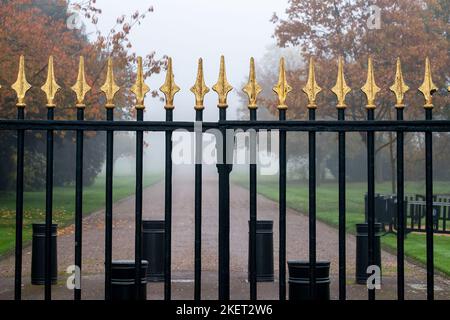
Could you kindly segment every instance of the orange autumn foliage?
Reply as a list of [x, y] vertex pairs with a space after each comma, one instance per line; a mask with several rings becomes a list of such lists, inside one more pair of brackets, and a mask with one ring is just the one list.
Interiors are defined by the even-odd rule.
[[[450, 44], [448, 36], [450, 29], [448, 22], [440, 18], [438, 13], [445, 10], [445, 1], [433, 0], [374, 0], [369, 4], [365, 1], [297, 0], [290, 0], [284, 19], [274, 16], [273, 21], [276, 25], [275, 36], [280, 46], [297, 45], [305, 62], [312, 55], [317, 61], [316, 74], [319, 85], [324, 88], [331, 89], [336, 82], [338, 56], [343, 56], [345, 60], [345, 71], [347, 82], [353, 91], [346, 97], [349, 108], [348, 115], [355, 119], [362, 119], [366, 117], [365, 98], [360, 89], [366, 81], [367, 73], [367, 57], [373, 56], [376, 82], [382, 89], [377, 99], [377, 119], [388, 118], [395, 102], [394, 96], [389, 88], [394, 82], [397, 56], [401, 58], [405, 80], [411, 89], [406, 95], [406, 102], [408, 106], [405, 110], [408, 118], [423, 118], [423, 96], [418, 93], [417, 89], [423, 81], [425, 62], [427, 55], [431, 61], [434, 82], [441, 88], [445, 88], [449, 75], [448, 71]], [[335, 96], [328, 90], [321, 94], [319, 114], [324, 117], [336, 117]], [[291, 102], [301, 102], [302, 108], [290, 108], [291, 116], [303, 117], [306, 100], [300, 89], [291, 95]], [[369, 29], [367, 23], [370, 16], [369, 5], [375, 5], [380, 7], [380, 29]], [[307, 70], [304, 68], [291, 74], [291, 85], [295, 88], [303, 88]], [[449, 101], [445, 93], [436, 93], [435, 98], [436, 112], [447, 112], [443, 109]]]
[[[0, 26], [2, 30], [0, 34], [0, 83], [3, 87], [0, 91], [0, 118], [14, 118], [16, 113], [15, 102], [15, 93], [10, 87], [17, 77], [19, 57], [22, 53], [25, 57], [27, 79], [33, 86], [26, 98], [27, 105], [26, 112], [27, 118], [41, 119], [45, 117], [45, 95], [40, 89], [46, 79], [49, 54], [54, 56], [56, 80], [62, 88], [56, 96], [56, 117], [62, 119], [74, 118], [75, 95], [70, 89], [77, 79], [79, 56], [85, 56], [87, 81], [93, 87], [86, 97], [86, 117], [92, 119], [104, 119], [103, 97], [99, 89], [104, 82], [106, 70], [106, 60], [109, 55], [113, 57], [117, 83], [122, 86], [130, 86], [133, 81], [136, 55], [129, 50], [132, 46], [128, 38], [133, 26], [146, 16], [135, 12], [127, 21], [124, 16], [117, 19], [117, 24], [107, 36], [97, 32], [93, 37], [86, 36], [82, 28], [68, 28], [67, 19], [71, 14], [66, 0], [55, 1], [46, 0], [37, 2], [30, 0], [17, 0], [15, 1], [3, 1], [0, 7]], [[84, 1], [71, 5], [73, 9], [96, 25], [102, 10], [95, 8], [95, 1]], [[155, 59], [155, 53], [151, 53], [145, 58], [146, 76], [159, 72], [165, 61]], [[116, 102], [122, 114], [128, 114], [132, 105], [132, 98], [128, 93], [124, 92], [117, 96]]]

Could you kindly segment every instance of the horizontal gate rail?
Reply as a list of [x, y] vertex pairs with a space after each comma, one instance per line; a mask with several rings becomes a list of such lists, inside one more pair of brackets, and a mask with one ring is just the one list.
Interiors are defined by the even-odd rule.
[[[406, 121], [385, 120], [361, 121], [337, 121], [333, 120], [299, 121], [294, 120], [282, 121], [265, 121], [228, 120], [219, 122], [201, 122], [203, 132], [212, 129], [244, 129], [267, 130], [277, 130], [305, 132], [311, 131], [322, 132], [362, 132], [366, 131], [381, 132], [450, 132], [450, 120], [438, 120], [424, 121], [420, 120]], [[190, 132], [194, 132], [195, 128], [195, 122], [183, 121], [174, 121], [170, 123], [163, 121], [116, 121], [112, 122], [92, 120], [79, 121], [59, 120], [50, 121], [44, 120], [12, 120], [0, 119], [0, 130], [49, 130], [47, 129], [75, 131], [77, 130], [90, 131], [138, 131], [159, 132], [172, 131], [183, 129]]]

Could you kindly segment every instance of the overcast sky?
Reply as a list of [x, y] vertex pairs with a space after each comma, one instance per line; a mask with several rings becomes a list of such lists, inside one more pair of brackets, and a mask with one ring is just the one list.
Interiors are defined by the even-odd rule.
[[[237, 98], [236, 90], [241, 90], [241, 85], [248, 75], [249, 61], [250, 57], [261, 58], [267, 46], [276, 42], [272, 37], [274, 26], [270, 21], [273, 13], [283, 14], [287, 6], [287, 0], [183, 0], [97, 0], [98, 5], [103, 11], [99, 24], [100, 30], [109, 30], [115, 23], [115, 19], [122, 14], [128, 15], [137, 10], [143, 11], [151, 5], [154, 7], [154, 12], [148, 15], [142, 25], [133, 30], [131, 38], [134, 45], [134, 50], [141, 56], [154, 50], [160, 55], [166, 54], [173, 57], [175, 81], [182, 89], [175, 98], [175, 120], [192, 120], [194, 116], [194, 96], [189, 90], [195, 81], [198, 57], [203, 57], [206, 82], [210, 89], [217, 80], [220, 55], [225, 54], [228, 79], [235, 89], [229, 96], [229, 119], [236, 118]], [[218, 116], [217, 109], [217, 94], [211, 91], [205, 98], [205, 120], [216, 120]], [[147, 99], [146, 119], [164, 119], [163, 103], [153, 99]], [[152, 89], [160, 87], [164, 79], [164, 73], [147, 81]]]

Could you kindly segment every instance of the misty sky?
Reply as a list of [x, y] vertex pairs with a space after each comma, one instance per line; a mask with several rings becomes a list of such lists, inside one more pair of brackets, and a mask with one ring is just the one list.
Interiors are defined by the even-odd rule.
[[[241, 90], [241, 85], [248, 75], [249, 59], [252, 55], [255, 59], [262, 58], [267, 46], [276, 42], [272, 37], [274, 26], [270, 21], [273, 11], [282, 16], [287, 6], [287, 0], [228, 0], [224, 1], [212, 0], [121, 0], [98, 0], [98, 6], [104, 11], [98, 24], [101, 30], [108, 30], [114, 25], [116, 17], [122, 14], [129, 15], [137, 9], [142, 11], [152, 5], [155, 11], [148, 15], [142, 25], [133, 30], [131, 38], [134, 45], [134, 49], [140, 56], [154, 50], [160, 55], [166, 54], [173, 57], [175, 80], [182, 90], [175, 97], [175, 120], [192, 120], [194, 116], [194, 98], [189, 89], [195, 81], [198, 57], [203, 57], [205, 75], [207, 86], [211, 88], [217, 80], [220, 55], [225, 54], [228, 79], [235, 89], [229, 96], [229, 119], [236, 118], [237, 100], [236, 90]], [[205, 120], [215, 121], [218, 117], [217, 106], [217, 94], [211, 91], [205, 98]], [[163, 103], [155, 99], [147, 99], [146, 119], [164, 119]], [[160, 87], [164, 79], [162, 75], [149, 78], [147, 82], [152, 89]]]

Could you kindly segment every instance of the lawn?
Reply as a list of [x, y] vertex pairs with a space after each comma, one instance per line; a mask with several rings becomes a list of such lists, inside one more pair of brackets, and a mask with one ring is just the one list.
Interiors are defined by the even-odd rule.
[[[13, 250], [15, 242], [15, 192], [7, 192], [5, 193], [0, 193], [0, 256], [4, 255]], [[37, 192], [24, 192], [24, 221], [23, 236], [24, 244], [28, 243], [31, 239], [31, 223], [44, 223], [45, 219], [45, 191], [39, 191]], [[74, 223], [75, 197], [75, 190], [73, 186], [66, 187], [55, 187], [54, 192], [53, 221], [60, 226], [66, 226]], [[93, 185], [84, 188], [83, 199], [83, 210], [85, 216], [104, 207], [105, 201], [105, 176], [99, 176]], [[114, 179], [113, 200], [117, 201], [132, 195], [135, 193], [135, 178], [126, 176], [116, 176]], [[160, 180], [160, 175], [149, 175], [144, 177], [144, 186], [147, 187]]]
[[[323, 183], [317, 186], [317, 218], [322, 221], [334, 227], [338, 227], [338, 188], [337, 183]], [[364, 222], [364, 196], [368, 186], [364, 183], [347, 183], [347, 199], [346, 228], [349, 233], [355, 233], [355, 224]], [[308, 186], [307, 182], [300, 182], [288, 182], [287, 187], [286, 201], [288, 207], [303, 213], [308, 213]], [[450, 236], [439, 235], [435, 235], [434, 240], [435, 268], [450, 276]], [[405, 255], [421, 263], [426, 263], [426, 243], [425, 234], [421, 234], [414, 233], [408, 235], [405, 241]], [[263, 177], [258, 180], [258, 193], [274, 201], [278, 201], [278, 181], [271, 178]], [[406, 193], [413, 193], [424, 194], [424, 183], [412, 182], [406, 182], [405, 187]], [[385, 249], [396, 250], [396, 236], [392, 234], [388, 234], [381, 238], [382, 244]], [[434, 182], [434, 191], [436, 194], [443, 193], [447, 194], [450, 193], [450, 183], [446, 182]], [[376, 185], [376, 193], [391, 193], [390, 183], [380, 183]], [[248, 188], [248, 179], [240, 175], [233, 177], [233, 182]]]

